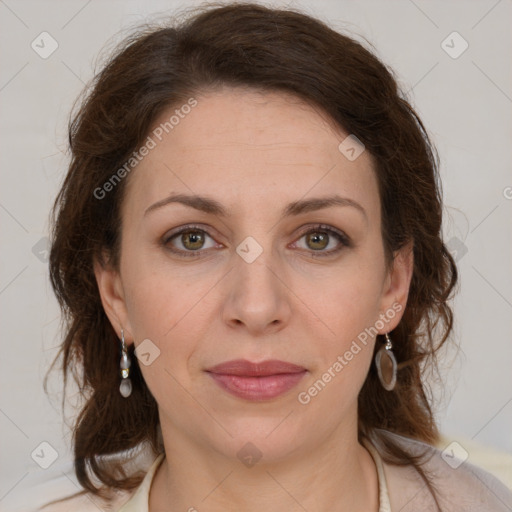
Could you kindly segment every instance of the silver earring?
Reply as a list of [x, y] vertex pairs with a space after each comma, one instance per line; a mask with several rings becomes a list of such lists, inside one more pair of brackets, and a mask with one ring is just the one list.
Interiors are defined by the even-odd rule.
[[126, 398], [130, 396], [132, 392], [132, 385], [131, 381], [129, 377], [131, 362], [131, 360], [127, 352], [124, 335], [124, 330], [121, 330], [121, 355], [120, 364], [121, 374], [122, 380], [119, 389], [121, 395]]
[[387, 332], [385, 335], [386, 341], [385, 345], [377, 352], [375, 359], [375, 363], [377, 370], [379, 379], [383, 387], [388, 391], [393, 390], [396, 384], [397, 376], [397, 362], [392, 349], [392, 342]]

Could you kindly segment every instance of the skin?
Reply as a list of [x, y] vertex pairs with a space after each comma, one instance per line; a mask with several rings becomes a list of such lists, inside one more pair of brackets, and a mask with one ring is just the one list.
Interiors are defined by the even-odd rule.
[[[161, 352], [151, 365], [140, 365], [146, 382], [158, 403], [166, 456], [155, 477], [150, 494], [150, 510], [227, 510], [262, 511], [378, 511], [378, 482], [374, 461], [357, 439], [357, 398], [372, 361], [375, 338], [370, 338], [366, 346], [306, 406], [298, 402], [298, 393], [307, 390], [346, 351], [361, 332], [373, 325], [394, 303], [403, 307], [378, 333], [391, 332], [399, 322], [407, 300], [413, 264], [411, 246], [396, 254], [392, 270], [386, 270], [381, 232], [380, 199], [371, 156], [367, 150], [351, 162], [337, 148], [346, 135], [322, 113], [289, 94], [226, 88], [196, 96], [198, 105], [145, 157], [130, 175], [122, 208], [122, 238], [119, 270], [96, 263], [96, 276], [105, 310], [117, 333], [124, 329], [127, 343], [137, 344], [149, 338]], [[240, 357], [253, 361], [277, 359], [304, 366], [308, 371], [299, 385], [283, 395], [265, 402], [251, 402], [229, 395], [218, 386], [204, 370], [216, 364]], [[364, 208], [365, 216], [353, 206], [335, 206], [281, 218], [282, 209], [292, 201], [335, 194], [354, 200]], [[173, 193], [198, 194], [214, 198], [228, 210], [225, 218], [174, 202], [145, 213], [148, 208]], [[168, 241], [171, 230], [192, 223], [207, 231], [199, 257], [182, 257], [171, 251], [199, 247], [180, 236]], [[337, 228], [351, 239], [348, 247], [330, 235], [327, 247], [303, 235], [319, 223]], [[235, 252], [238, 245], [251, 235], [264, 251], [250, 264]], [[236, 454], [249, 441], [263, 454], [257, 465], [247, 468]], [[174, 108], [160, 116], [154, 126], [170, 117]], [[342, 250], [323, 257], [317, 255], [338, 247]]]

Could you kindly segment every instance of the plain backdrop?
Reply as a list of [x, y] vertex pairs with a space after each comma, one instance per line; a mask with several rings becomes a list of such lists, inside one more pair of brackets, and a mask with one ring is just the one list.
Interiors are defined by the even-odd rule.
[[[328, 22], [333, 27], [374, 45], [378, 56], [394, 70], [398, 80], [422, 118], [440, 153], [445, 212], [444, 237], [456, 256], [460, 272], [460, 291], [454, 302], [456, 324], [453, 339], [461, 348], [459, 353], [447, 352], [442, 361], [443, 385], [436, 385], [437, 415], [442, 433], [492, 446], [504, 452], [512, 452], [512, 225], [512, 183], [511, 166], [512, 116], [511, 1], [422, 1], [418, 0], [370, 1], [313, 0], [287, 3]], [[0, 355], [0, 510], [26, 510], [35, 504], [40, 489], [66, 480], [71, 492], [74, 488], [69, 445], [70, 435], [62, 421], [59, 375], [50, 380], [50, 396], [43, 391], [43, 378], [60, 342], [59, 311], [49, 285], [47, 267], [48, 212], [66, 171], [66, 129], [70, 108], [86, 82], [90, 80], [100, 51], [120, 39], [131, 26], [200, 2], [156, 1], [38, 1], [0, 0], [0, 41], [1, 175], [0, 214], [2, 245], [2, 263], [0, 271], [1, 340]], [[287, 2], [274, 2], [269, 5], [284, 6]]]

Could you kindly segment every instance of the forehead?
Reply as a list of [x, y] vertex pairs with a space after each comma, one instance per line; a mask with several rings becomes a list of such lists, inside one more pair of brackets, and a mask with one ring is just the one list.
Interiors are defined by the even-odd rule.
[[373, 169], [373, 161], [368, 151], [364, 151], [357, 159], [351, 161], [339, 150], [339, 145], [348, 135], [321, 111], [289, 94], [227, 88], [194, 97], [196, 104], [191, 108], [181, 108], [178, 104], [165, 111], [154, 123], [149, 134], [155, 145], [130, 174], [125, 204], [132, 210], [140, 210], [172, 193], [187, 192], [214, 196], [229, 207], [263, 206], [267, 209], [305, 196], [338, 193], [364, 204], [365, 209], [378, 213], [379, 203], [377, 184]]

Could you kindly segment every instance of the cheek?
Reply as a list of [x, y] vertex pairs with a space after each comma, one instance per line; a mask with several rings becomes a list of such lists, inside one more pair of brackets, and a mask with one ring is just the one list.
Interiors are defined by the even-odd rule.
[[307, 384], [311, 389], [312, 394], [318, 393], [319, 398], [316, 402], [339, 401], [341, 395], [350, 401], [355, 399], [365, 379], [372, 360], [375, 340], [375, 324], [379, 317], [379, 308], [382, 278], [379, 262], [361, 259], [358, 264], [348, 266], [337, 275], [336, 279], [324, 283], [323, 292], [311, 309], [320, 312], [319, 316], [323, 324], [330, 328], [325, 330], [326, 334], [316, 339], [315, 350], [319, 363], [315, 366], [313, 374]]
[[128, 240], [124, 248], [126, 257], [122, 264], [123, 282], [128, 316], [133, 330], [133, 334], [136, 340], [153, 337], [157, 340], [163, 340], [184, 321], [187, 321], [189, 314], [205, 293], [210, 281], [211, 277], [193, 275], [187, 268], [180, 268], [169, 264], [162, 253], [161, 249], [151, 247], [146, 243], [145, 248], [141, 248], [134, 240]]
[[[207, 338], [207, 331], [212, 310], [215, 306], [212, 291], [218, 277], [211, 273], [207, 275], [193, 275], [188, 271], [170, 271], [171, 266], [161, 265], [153, 259], [150, 263], [146, 261], [139, 255], [126, 262], [124, 269], [125, 295], [128, 316], [136, 345], [147, 339], [156, 345], [160, 353], [158, 364], [162, 370], [166, 369], [182, 381], [188, 379], [187, 365], [203, 339]], [[145, 378], [152, 380], [159, 377], [154, 372], [155, 368], [142, 368]]]
[[[196, 289], [190, 287], [185, 291], [174, 282], [172, 286], [167, 286], [160, 280], [139, 280], [129, 293], [130, 298], [127, 302], [127, 309], [136, 345], [145, 339], [151, 339], [174, 368], [180, 362], [189, 357], [188, 353], [193, 351], [194, 345], [191, 341], [201, 336], [200, 330], [203, 323], [199, 317], [205, 314], [206, 301], [200, 298], [205, 294]], [[171, 357], [167, 357], [167, 353], [171, 353], [172, 348]]]
[[325, 283], [321, 294], [316, 305], [317, 310], [321, 312], [321, 316], [335, 334], [330, 337], [335, 339], [339, 349], [365, 329], [373, 325], [378, 318], [382, 279], [382, 275], [375, 270], [378, 265], [365, 267], [361, 265], [343, 269], [339, 275]]
[[322, 312], [322, 320], [329, 328], [326, 335], [316, 338], [314, 350], [309, 353], [314, 354], [316, 363], [308, 380], [300, 388], [299, 404], [307, 405], [307, 411], [314, 417], [325, 414], [326, 407], [333, 412], [333, 418], [342, 418], [354, 404], [365, 380], [372, 362], [375, 339], [375, 333], [371, 330], [378, 318], [378, 302], [375, 284], [362, 281], [353, 276], [350, 280], [345, 281], [345, 286], [338, 286], [327, 291]]
[[326, 423], [337, 423], [350, 416], [350, 411], [356, 410], [358, 396], [366, 378], [371, 362], [372, 347], [369, 345], [360, 347], [360, 352], [351, 355], [351, 360], [347, 360], [344, 352], [333, 354], [328, 364], [315, 374], [298, 390], [297, 401], [306, 421], [310, 423], [312, 428], [317, 428], [319, 418]]
[[195, 340], [200, 339], [201, 334], [196, 331], [202, 323], [197, 319], [200, 312], [202, 294], [194, 287], [181, 285], [179, 279], [169, 280], [163, 279], [159, 273], [153, 272], [145, 274], [138, 272], [127, 288], [127, 307], [136, 347], [150, 340], [157, 357], [147, 366], [141, 358], [139, 365], [146, 383], [159, 405], [166, 404], [170, 407], [182, 408], [190, 405], [190, 399], [184, 389], [190, 387], [189, 361], [197, 347]]

